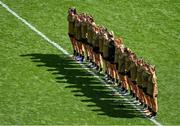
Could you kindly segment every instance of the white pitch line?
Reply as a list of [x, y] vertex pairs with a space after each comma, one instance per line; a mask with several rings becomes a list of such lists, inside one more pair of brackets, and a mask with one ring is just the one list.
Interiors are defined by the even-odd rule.
[[[38, 35], [41, 37], [53, 46], [62, 52], [69, 57], [71, 57], [71, 55], [64, 49], [59, 45], [50, 39], [48, 37], [38, 30], [32, 25], [24, 19], [21, 17], [15, 12], [11, 9], [5, 4], [0, 0], [0, 4], [9, 12], [22, 22], [26, 25], [33, 31]], [[112, 87], [107, 85], [105, 81], [99, 77], [96, 73], [93, 72], [84, 65], [82, 64], [80, 64], [82, 68], [84, 68], [89, 73], [95, 77], [101, 82], [106, 85], [110, 90], [111, 88], [111, 90], [116, 92], [117, 90]], [[158, 126], [162, 126], [163, 125], [154, 119], [147, 118], [151, 121]], [[139, 108], [130, 102], [127, 102], [130, 104], [137, 110], [141, 112], [144, 115], [139, 109]], [[122, 98], [126, 101], [128, 101], [128, 99], [121, 95]]]
[[25, 24], [32, 30], [44, 39], [49, 43], [61, 51], [66, 55], [71, 55], [69, 53], [56, 43], [55, 42], [51, 40], [41, 32], [34, 27], [34, 26], [29, 23], [24, 19], [21, 17], [11, 9], [5, 4], [1, 1], [0, 0], [0, 4], [8, 11], [17, 18]]

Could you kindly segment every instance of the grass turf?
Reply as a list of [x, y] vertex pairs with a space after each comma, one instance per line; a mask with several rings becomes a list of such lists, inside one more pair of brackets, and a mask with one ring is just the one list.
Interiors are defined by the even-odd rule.
[[[1, 86], [0, 91], [1, 92], [0, 99], [0, 123], [3, 124], [125, 124], [152, 124], [151, 122], [143, 118], [129, 106], [125, 108], [113, 103], [113, 98], [108, 95], [108, 91], [96, 80], [92, 81], [92, 77], [90, 76], [76, 64], [65, 57], [55, 49], [51, 47], [14, 17], [0, 6], [1, 27], [0, 36], [1, 45], [0, 49], [1, 60], [0, 64], [1, 70], [0, 82]], [[41, 1], [37, 0], [32, 1], [28, 0], [26, 1], [16, 0], [18, 1], [2, 0], [6, 3], [15, 11], [50, 38], [54, 40], [71, 53], [71, 46], [67, 34], [67, 8], [71, 6], [75, 6], [79, 12], [86, 12], [94, 16], [97, 23], [104, 25], [115, 32], [116, 36], [124, 36], [125, 44], [133, 50], [138, 56], [142, 56], [147, 60], [156, 65], [157, 70], [159, 93], [159, 111], [157, 120], [164, 124], [180, 124], [179, 117], [179, 85], [180, 77], [178, 76], [180, 72], [179, 67], [180, 52], [179, 49], [179, 35], [180, 29], [178, 21], [180, 21], [178, 1], [167, 1], [162, 0], [154, 1], [150, 0], [140, 1], [127, 1], [123, 0], [119, 1], [93, 1], [89, 0], [85, 1], [61, 1], [55, 0], [51, 1], [45, 0]], [[74, 79], [77, 73], [81, 78]], [[101, 100], [104, 96], [106, 100]], [[69, 69], [62, 69], [65, 67]]]

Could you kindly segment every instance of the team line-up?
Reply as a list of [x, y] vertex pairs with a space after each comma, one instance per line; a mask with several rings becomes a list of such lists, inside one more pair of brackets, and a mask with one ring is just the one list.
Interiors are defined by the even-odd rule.
[[118, 86], [120, 91], [124, 93], [125, 95], [129, 93], [139, 102], [143, 110], [148, 117], [152, 118], [156, 117], [158, 109], [157, 100], [158, 91], [157, 84], [157, 80], [155, 66], [148, 63], [143, 60], [143, 58], [138, 58], [135, 53], [132, 52], [130, 48], [126, 47], [123, 43], [123, 39], [115, 37], [113, 32], [108, 30], [104, 26], [100, 26], [95, 23], [93, 17], [84, 13], [78, 14], [75, 8], [68, 8], [68, 34], [70, 38], [74, 52], [74, 57], [77, 61], [82, 62], [86, 59], [89, 63], [89, 67], [96, 69], [96, 70], [105, 74], [105, 78], [108, 83], [114, 84]]

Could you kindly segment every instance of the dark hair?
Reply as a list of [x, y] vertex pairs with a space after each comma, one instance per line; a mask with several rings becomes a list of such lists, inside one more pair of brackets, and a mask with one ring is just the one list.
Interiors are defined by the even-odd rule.
[[68, 13], [72, 13], [76, 14], [76, 8], [73, 7], [68, 9]]
[[75, 15], [76, 13], [76, 8], [73, 8], [73, 11]]
[[93, 17], [88, 18], [90, 19], [90, 22], [94, 22], [94, 21]]

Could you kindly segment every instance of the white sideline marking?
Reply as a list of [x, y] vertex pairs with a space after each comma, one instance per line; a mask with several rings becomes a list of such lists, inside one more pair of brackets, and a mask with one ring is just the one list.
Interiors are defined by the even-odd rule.
[[22, 18], [16, 13], [12, 10], [5, 4], [0, 0], [0, 4], [8, 11], [17, 18], [25, 24], [32, 30], [44, 39], [55, 47], [61, 51], [66, 55], [71, 55], [69, 53], [56, 43], [55, 42], [51, 40], [41, 32], [34, 27], [34, 26], [29, 23], [24, 19]]
[[[21, 17], [16, 13], [12, 10], [5, 4], [0, 0], [0, 4], [9, 12], [17, 18], [22, 22], [27, 25], [30, 29], [36, 33], [49, 43], [69, 57], [71, 57], [71, 55], [64, 49], [59, 45], [53, 41], [51, 40], [41, 32], [38, 30], [24, 19]], [[117, 92], [117, 90], [112, 87], [107, 85], [105, 81], [100, 78], [97, 74], [93, 72], [84, 65], [82, 64], [80, 64], [82, 68], [83, 68], [92, 75], [97, 78], [100, 82], [104, 83], [107, 87], [113, 91]], [[129, 104], [132, 105], [135, 109], [139, 111], [144, 115], [142, 111], [133, 104], [131, 103], [133, 102], [129, 102], [128, 99], [121, 95], [120, 95], [126, 102], [127, 100]], [[154, 119], [147, 118], [151, 121], [158, 126], [162, 126], [163, 125]]]

